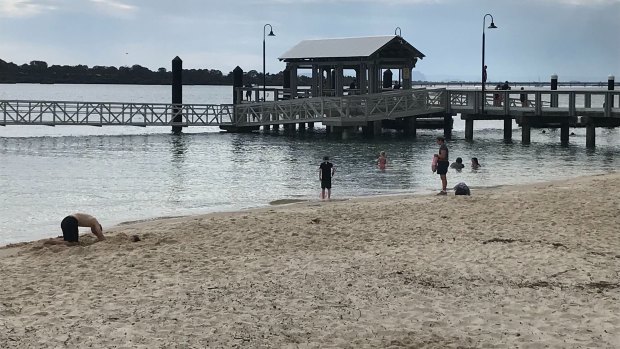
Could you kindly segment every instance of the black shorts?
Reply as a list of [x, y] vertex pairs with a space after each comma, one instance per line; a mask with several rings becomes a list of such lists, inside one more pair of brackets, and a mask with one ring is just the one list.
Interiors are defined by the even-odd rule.
[[447, 174], [449, 166], [449, 161], [438, 161], [437, 164], [437, 174], [442, 175], [443, 175]]
[[63, 240], [70, 242], [78, 242], [79, 237], [78, 220], [72, 216], [68, 216], [63, 219], [61, 223], [61, 227], [63, 234]]
[[322, 179], [321, 182], [321, 188], [324, 189], [331, 189], [331, 178], [327, 178], [329, 179]]

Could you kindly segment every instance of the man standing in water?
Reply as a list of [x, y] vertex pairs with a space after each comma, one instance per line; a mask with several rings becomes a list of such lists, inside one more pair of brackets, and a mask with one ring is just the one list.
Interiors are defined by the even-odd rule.
[[437, 164], [437, 172], [440, 176], [442, 184], [442, 189], [439, 195], [447, 195], [447, 179], [446, 175], [448, 171], [449, 165], [449, 151], [447, 146], [445, 143], [445, 138], [439, 135], [436, 140], [438, 145], [440, 145], [439, 151], [437, 155], [438, 159]]
[[320, 164], [319, 171], [319, 178], [321, 182], [321, 199], [326, 199], [325, 192], [327, 188], [327, 199], [330, 199], [331, 195], [331, 179], [334, 174], [335, 170], [333, 164], [329, 162], [329, 157], [325, 156], [322, 163]]

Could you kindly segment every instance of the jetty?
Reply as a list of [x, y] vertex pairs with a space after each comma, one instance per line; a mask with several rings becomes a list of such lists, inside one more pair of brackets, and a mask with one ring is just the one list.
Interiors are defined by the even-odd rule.
[[[419, 128], [442, 129], [447, 138], [451, 138], [453, 118], [460, 115], [465, 122], [465, 139], [474, 139], [474, 123], [478, 120], [504, 120], [504, 140], [512, 142], [513, 120], [521, 127], [522, 143], [529, 144], [531, 128], [561, 128], [561, 144], [569, 144], [569, 127], [586, 127], [586, 146], [595, 147], [595, 128], [600, 127], [620, 127], [620, 91], [615, 90], [615, 78], [609, 75], [607, 88], [558, 89], [558, 76], [551, 76], [550, 89], [494, 90], [444, 87], [438, 88], [414, 87], [411, 78], [415, 64], [426, 56], [399, 35], [302, 41], [279, 57], [286, 65], [282, 88], [246, 87], [243, 82], [243, 71], [239, 66], [233, 70], [233, 104], [183, 104], [182, 99], [182, 60], [177, 56], [172, 62], [172, 103], [140, 103], [0, 100], [0, 126], [14, 125], [145, 126], [167, 126], [180, 133], [184, 127], [201, 126], [214, 126], [230, 132], [274, 131], [283, 127], [285, 132], [304, 132], [320, 122], [329, 132], [347, 140], [353, 133], [360, 132], [369, 137], [378, 135], [385, 129], [396, 129], [414, 137]], [[299, 70], [309, 70], [312, 82], [310, 87], [298, 87]]]

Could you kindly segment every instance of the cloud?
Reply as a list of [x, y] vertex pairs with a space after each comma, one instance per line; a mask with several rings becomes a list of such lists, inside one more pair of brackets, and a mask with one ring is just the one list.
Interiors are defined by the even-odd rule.
[[548, 0], [551, 2], [555, 2], [568, 5], [579, 6], [594, 6], [609, 5], [620, 4], [620, 0]]
[[334, 4], [339, 3], [371, 3], [375, 5], [384, 5], [407, 4], [436, 4], [446, 2], [446, 0], [269, 0], [265, 1], [261, 1], [261, 3], [265, 2], [279, 4], [301, 4], [324, 3]]
[[31, 17], [39, 14], [43, 12], [58, 9], [55, 5], [49, 1], [21, 0], [0, 0], [0, 17], [18, 18], [21, 17]]
[[119, 1], [111, 0], [89, 0], [93, 3], [105, 10], [113, 14], [118, 14], [125, 15], [134, 11], [138, 9], [136, 6], [123, 3]]

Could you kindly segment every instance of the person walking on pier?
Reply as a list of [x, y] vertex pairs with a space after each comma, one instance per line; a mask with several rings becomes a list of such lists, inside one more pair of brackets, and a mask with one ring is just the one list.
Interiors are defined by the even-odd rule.
[[252, 84], [250, 83], [248, 83], [245, 85], [246, 89], [246, 99], [249, 101], [251, 101], [252, 90]]
[[442, 136], [438, 136], [436, 140], [438, 145], [440, 146], [439, 151], [437, 155], [437, 168], [436, 166], [437, 174], [440, 175], [442, 185], [442, 189], [439, 195], [447, 195], [447, 175], [448, 169], [450, 165], [449, 160], [449, 151], [447, 146], [445, 143], [445, 138]]
[[322, 162], [319, 167], [319, 178], [321, 182], [321, 194], [320, 196], [323, 201], [326, 197], [325, 193], [327, 189], [327, 199], [329, 200], [331, 197], [331, 180], [335, 172], [335, 168], [333, 164], [329, 161], [329, 157], [325, 156]]

